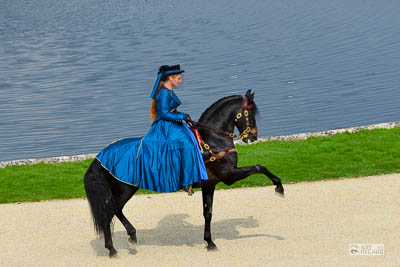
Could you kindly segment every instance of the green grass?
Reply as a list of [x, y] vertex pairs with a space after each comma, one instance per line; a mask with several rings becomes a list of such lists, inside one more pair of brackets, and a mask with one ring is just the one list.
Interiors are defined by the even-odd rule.
[[[237, 166], [246, 166], [256, 164], [261, 164], [265, 166], [272, 172], [281, 178], [284, 184], [306, 181], [313, 181], [343, 177], [355, 177], [400, 172], [400, 127], [391, 129], [366, 130], [351, 134], [347, 133], [337, 135], [330, 137], [315, 137], [299, 141], [274, 141], [245, 146], [237, 146], [239, 161]], [[64, 199], [85, 197], [83, 185], [83, 176], [92, 160], [79, 162], [56, 164], [39, 164], [31, 166], [9, 166], [0, 170], [0, 203], [35, 201], [54, 199]], [[270, 180], [263, 175], [256, 174], [249, 177], [229, 187], [221, 183], [216, 188], [229, 188], [271, 185]], [[140, 193], [150, 193], [143, 190]]]
[[[291, 183], [347, 177], [357, 177], [400, 172], [400, 127], [391, 129], [364, 130], [353, 134], [347, 133], [335, 135], [331, 137], [313, 137], [306, 140], [281, 142], [277, 141], [259, 143], [253, 146], [241, 146], [238, 148], [239, 154], [239, 166], [246, 166], [261, 163], [280, 178], [284, 184]], [[239, 187], [268, 185], [273, 184], [263, 176], [258, 174], [252, 176], [245, 180], [241, 181], [234, 185]], [[220, 184], [220, 188], [226, 188], [228, 187]]]
[[18, 166], [10, 166], [0, 170], [0, 203], [15, 202], [34, 201], [54, 199], [59, 199], [78, 198], [84, 196], [83, 179], [83, 175], [90, 164], [92, 160], [88, 160], [83, 162], [66, 163], [58, 164], [44, 164], [42, 163], [34, 165]]

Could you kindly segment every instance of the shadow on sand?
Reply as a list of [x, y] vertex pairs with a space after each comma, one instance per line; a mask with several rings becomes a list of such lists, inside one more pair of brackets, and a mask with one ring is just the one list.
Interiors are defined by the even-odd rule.
[[[150, 245], [161, 246], [193, 246], [205, 243], [203, 239], [204, 229], [204, 224], [200, 225], [194, 225], [184, 220], [190, 216], [187, 214], [172, 214], [166, 216], [160, 220], [155, 228], [149, 229], [137, 229], [138, 246]], [[259, 237], [266, 237], [284, 241], [283, 237], [274, 235], [264, 234], [240, 235], [238, 228], [255, 228], [259, 226], [257, 221], [252, 217], [244, 218], [229, 219], [212, 222], [211, 227], [213, 240], [219, 239], [232, 240]], [[124, 249], [128, 250], [130, 254], [136, 254], [136, 250], [132, 245], [128, 243], [128, 234], [124, 231], [119, 231], [113, 233], [113, 239], [114, 247], [118, 250]], [[108, 250], [104, 248], [104, 239], [97, 238], [91, 241], [91, 245], [99, 256], [108, 256]], [[114, 223], [120, 223], [117, 219]]]

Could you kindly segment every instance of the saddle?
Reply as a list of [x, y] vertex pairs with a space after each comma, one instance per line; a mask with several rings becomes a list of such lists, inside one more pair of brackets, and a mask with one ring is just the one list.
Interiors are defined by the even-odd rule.
[[195, 129], [191, 127], [189, 127], [189, 128], [192, 132], [196, 138], [197, 143], [200, 149], [201, 153], [205, 153], [204, 152], [202, 145], [202, 142], [203, 144], [202, 138], [198, 130], [199, 129]]

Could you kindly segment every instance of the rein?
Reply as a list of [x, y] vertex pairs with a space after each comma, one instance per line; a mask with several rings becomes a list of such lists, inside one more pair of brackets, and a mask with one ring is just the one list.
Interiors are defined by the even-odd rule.
[[214, 131], [215, 132], [222, 133], [229, 136], [229, 137], [233, 138], [237, 138], [238, 136], [232, 133], [218, 129], [209, 125], [196, 121], [190, 120], [192, 121], [188, 121], [191, 127], [192, 126], [196, 126], [196, 125], [207, 128]]

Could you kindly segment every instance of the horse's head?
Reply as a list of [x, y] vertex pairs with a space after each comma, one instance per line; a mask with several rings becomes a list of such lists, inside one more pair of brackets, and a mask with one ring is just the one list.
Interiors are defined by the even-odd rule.
[[251, 89], [246, 92], [246, 94], [243, 98], [243, 102], [241, 107], [235, 118], [235, 124], [239, 131], [241, 140], [246, 143], [253, 142], [257, 140], [257, 130], [256, 121], [257, 109], [256, 105], [254, 101], [254, 93], [251, 93]]

